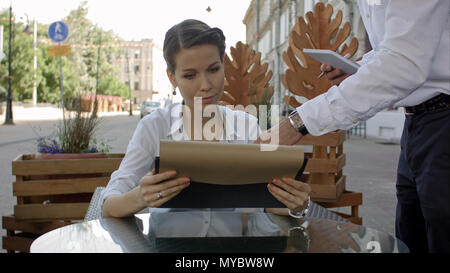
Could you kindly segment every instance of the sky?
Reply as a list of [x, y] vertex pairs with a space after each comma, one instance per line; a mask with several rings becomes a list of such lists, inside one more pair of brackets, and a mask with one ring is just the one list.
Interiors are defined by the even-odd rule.
[[[128, 0], [124, 1], [112, 0], [88, 0], [88, 17], [93, 23], [98, 25], [106, 31], [111, 30], [125, 40], [133, 40], [137, 41], [147, 38], [153, 39], [158, 46], [162, 47], [165, 33], [169, 28], [185, 19], [198, 19], [213, 27], [218, 27], [222, 29], [227, 39], [227, 47], [233, 46], [239, 41], [245, 42], [245, 26], [242, 22], [251, 0], [193, 0], [189, 1], [183, 0]], [[0, 0], [0, 10], [9, 9], [10, 3], [12, 1], [13, 12], [18, 18], [27, 16], [31, 20], [35, 18], [39, 23], [48, 24], [60, 20], [69, 14], [70, 10], [76, 9], [82, 0]], [[209, 5], [211, 12], [206, 11]]]

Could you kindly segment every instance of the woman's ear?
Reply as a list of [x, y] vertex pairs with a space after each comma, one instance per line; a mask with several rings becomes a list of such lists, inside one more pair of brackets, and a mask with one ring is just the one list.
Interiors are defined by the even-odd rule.
[[173, 73], [168, 69], [167, 68], [166, 72], [169, 79], [173, 87], [175, 88], [177, 87], [177, 83], [176, 82], [174, 73]]

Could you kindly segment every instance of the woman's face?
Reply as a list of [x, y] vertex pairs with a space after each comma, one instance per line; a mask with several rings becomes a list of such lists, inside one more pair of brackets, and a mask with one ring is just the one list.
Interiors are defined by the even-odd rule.
[[167, 71], [170, 80], [173, 86], [178, 87], [184, 100], [186, 105], [193, 109], [195, 97], [201, 97], [203, 106], [211, 104], [217, 104], [220, 100], [223, 94], [224, 82], [224, 67], [217, 46], [208, 44], [196, 46], [186, 49], [181, 49], [175, 56], [175, 69], [174, 73]]

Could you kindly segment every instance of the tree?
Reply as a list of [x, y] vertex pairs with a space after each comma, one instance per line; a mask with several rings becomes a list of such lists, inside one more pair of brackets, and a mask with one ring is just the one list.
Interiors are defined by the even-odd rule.
[[[99, 27], [95, 25], [87, 18], [88, 10], [86, 6], [88, 1], [83, 1], [76, 10], [72, 10], [66, 20], [71, 33], [67, 43], [72, 44], [80, 45], [72, 49], [72, 53], [70, 59], [78, 77], [78, 84], [77, 89], [82, 93], [94, 93], [97, 86], [98, 79], [98, 87], [97, 94], [118, 95], [127, 96], [125, 92], [128, 92], [128, 87], [119, 81], [119, 71], [112, 64], [113, 57], [121, 50], [110, 45], [122, 41], [122, 39], [110, 31], [106, 32]], [[97, 66], [99, 70], [97, 79]]]
[[[23, 100], [32, 98], [32, 90], [34, 78], [33, 75], [33, 36], [24, 32], [25, 26], [21, 23], [17, 23], [13, 21], [12, 26], [13, 35], [12, 44], [12, 85], [13, 97], [17, 100], [23, 101]], [[8, 56], [0, 64], [0, 90], [4, 90], [5, 93], [8, 88]], [[4, 46], [4, 50], [7, 56], [9, 51], [9, 33], [10, 29], [8, 20], [1, 20], [0, 22], [4, 27], [5, 38]], [[9, 10], [0, 11], [0, 18], [9, 18]]]
[[[102, 94], [128, 97], [129, 87], [125, 84], [120, 82], [118, 69], [113, 64], [114, 56], [118, 55], [120, 49], [110, 45], [124, 41], [111, 31], [106, 32], [87, 19], [87, 1], [83, 1], [77, 9], [71, 11], [66, 18], [61, 20], [66, 22], [70, 31], [69, 38], [63, 43], [71, 45], [71, 55], [67, 57], [62, 57], [64, 86], [64, 97], [68, 101], [81, 94], [94, 93], [98, 84], [97, 94]], [[24, 33], [25, 26], [21, 23], [13, 23], [12, 72], [13, 70], [12, 87], [14, 99], [21, 101], [31, 99], [34, 81], [34, 71], [33, 62], [34, 58], [33, 41], [33, 34], [30, 32]], [[59, 57], [49, 57], [49, 47], [53, 45], [48, 36], [48, 25], [38, 24], [38, 49], [36, 53], [38, 58], [37, 79], [38, 102], [59, 103], [61, 99], [60, 90], [60, 74]], [[0, 97], [7, 92], [8, 85], [8, 61], [3, 61], [0, 65]], [[0, 24], [4, 24], [5, 37], [9, 37], [9, 20], [1, 20]], [[0, 11], [0, 18], [9, 18], [9, 10]], [[8, 52], [8, 43], [5, 42], [5, 52]], [[97, 48], [102, 45], [100, 52]], [[97, 79], [97, 65], [99, 70]]]

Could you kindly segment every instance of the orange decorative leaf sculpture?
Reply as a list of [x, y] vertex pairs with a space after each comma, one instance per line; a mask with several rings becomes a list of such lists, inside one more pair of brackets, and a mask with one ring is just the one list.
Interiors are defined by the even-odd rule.
[[[320, 67], [321, 63], [301, 52], [304, 48], [321, 49], [328, 49], [337, 52], [343, 56], [347, 54], [353, 57], [358, 48], [358, 40], [353, 38], [349, 46], [343, 44], [350, 34], [351, 30], [349, 21], [340, 28], [342, 21], [342, 11], [339, 10], [332, 21], [333, 7], [329, 4], [326, 6], [320, 2], [315, 5], [314, 13], [308, 12], [305, 16], [308, 22], [307, 24], [302, 16], [299, 18], [290, 35], [289, 44], [287, 51], [283, 53], [283, 59], [289, 68], [287, 69], [285, 74], [281, 77], [283, 85], [292, 93], [299, 96], [311, 99], [325, 92], [331, 87], [331, 83], [324, 77], [318, 80], [317, 77], [321, 72]], [[297, 107], [301, 105], [293, 96], [287, 96], [283, 99], [287, 104], [293, 107]]]
[[[333, 7], [320, 2], [315, 5], [314, 12], [308, 12], [305, 17], [308, 23], [306, 23], [303, 17], [299, 17], [298, 21], [291, 32], [289, 39], [289, 46], [286, 52], [283, 53], [283, 59], [289, 68], [287, 69], [285, 74], [281, 76], [282, 83], [291, 93], [309, 100], [327, 91], [331, 86], [330, 81], [325, 77], [318, 79], [321, 63], [310, 57], [302, 52], [304, 48], [321, 49], [327, 49], [337, 52], [343, 56], [349, 54], [352, 58], [358, 49], [358, 39], [352, 38], [349, 46], [344, 43], [351, 33], [350, 23], [346, 22], [341, 29], [342, 17], [342, 11], [339, 10], [332, 21]], [[307, 182], [314, 184], [335, 184], [335, 174], [331, 173], [312, 173], [309, 177]], [[312, 159], [329, 159], [327, 146], [323, 145], [313, 145]], [[289, 105], [296, 108], [302, 104], [293, 96], [285, 96], [284, 101]], [[330, 146], [330, 150], [334, 149]]]
[[258, 106], [265, 103], [267, 101], [273, 96], [274, 90], [273, 86], [269, 86], [269, 82], [272, 77], [272, 71], [268, 71], [268, 64], [266, 63], [261, 65], [261, 53], [258, 53], [242, 42], [238, 42], [235, 48], [233, 47], [230, 49], [233, 60], [230, 59], [227, 54], [224, 56], [225, 78], [224, 94], [220, 103], [222, 105], [241, 105], [245, 107], [251, 104]]

